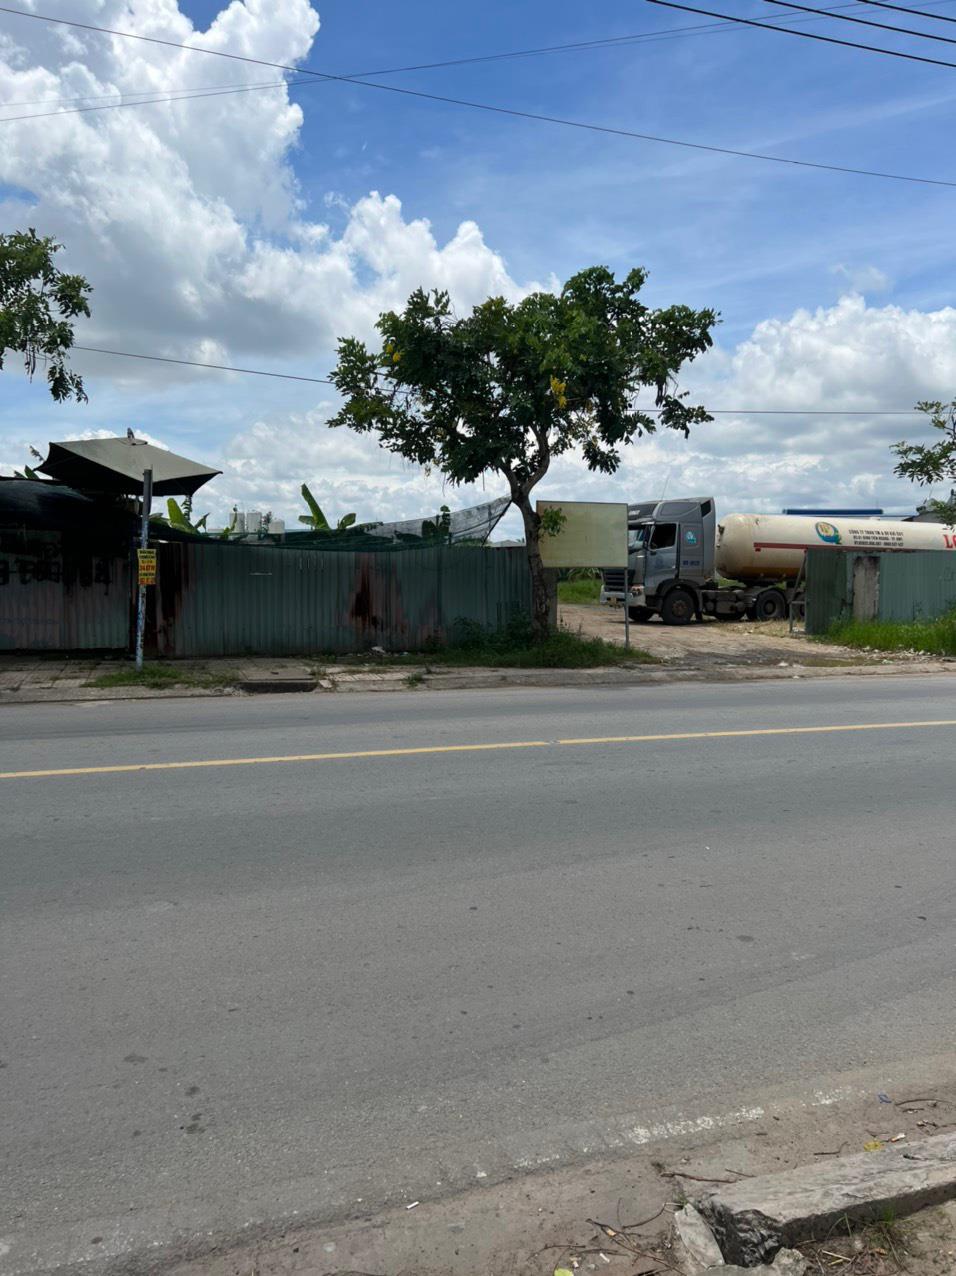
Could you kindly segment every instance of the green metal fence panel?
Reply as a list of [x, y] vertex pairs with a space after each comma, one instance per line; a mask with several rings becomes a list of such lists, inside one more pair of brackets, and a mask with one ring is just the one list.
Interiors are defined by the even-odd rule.
[[806, 589], [806, 633], [819, 635], [826, 634], [833, 622], [851, 613], [852, 607], [852, 575], [851, 556], [841, 552], [821, 548], [807, 550]]
[[54, 531], [0, 532], [0, 650], [13, 651], [125, 650], [128, 646], [130, 629], [130, 567], [128, 555], [118, 553], [116, 543], [103, 543]]
[[[918, 618], [932, 619], [956, 608], [956, 551], [913, 551], [870, 554], [815, 549], [808, 551], [806, 631], [810, 634], [825, 634], [833, 622], [848, 617], [889, 621], [908, 621]], [[863, 596], [860, 585], [865, 582], [876, 586], [871, 595]]]
[[878, 614], [882, 621], [907, 621], [919, 618], [933, 619], [956, 607], [956, 551], [920, 551], [903, 554], [883, 554], [881, 564]]
[[377, 553], [350, 553], [194, 542], [160, 545], [157, 582], [150, 620], [150, 645], [158, 655], [180, 657], [307, 654], [361, 652], [378, 645], [390, 651], [419, 650], [430, 642], [446, 639], [456, 621], [462, 619], [495, 629], [516, 611], [530, 611], [530, 582], [524, 550], [450, 546]]

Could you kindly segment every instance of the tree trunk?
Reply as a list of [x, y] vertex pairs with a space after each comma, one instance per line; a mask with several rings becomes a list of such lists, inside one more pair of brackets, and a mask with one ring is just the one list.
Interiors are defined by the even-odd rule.
[[523, 518], [526, 546], [532, 589], [532, 631], [535, 642], [545, 641], [551, 631], [552, 590], [551, 578], [541, 559], [539, 534], [540, 519], [526, 498], [515, 502]]

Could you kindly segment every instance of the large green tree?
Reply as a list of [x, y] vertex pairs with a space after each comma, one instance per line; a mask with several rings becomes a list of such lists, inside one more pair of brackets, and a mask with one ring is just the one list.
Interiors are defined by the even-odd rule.
[[[341, 340], [333, 380], [346, 402], [329, 424], [377, 434], [384, 447], [426, 467], [435, 466], [454, 483], [471, 483], [490, 470], [503, 476], [523, 520], [533, 595], [533, 626], [538, 638], [548, 633], [551, 585], [540, 555], [541, 522], [531, 497], [555, 458], [578, 449], [590, 470], [612, 473], [619, 467], [622, 446], [661, 427], [688, 433], [692, 425], [710, 419], [703, 407], [689, 405], [675, 387], [680, 368], [710, 346], [717, 313], [679, 305], [653, 310], [638, 299], [647, 272], [636, 268], [620, 281], [605, 267], [593, 267], [573, 276], [557, 293], [537, 292], [514, 304], [495, 296], [462, 317], [454, 315], [447, 292], [414, 291], [401, 313], [385, 312], [376, 324], [382, 341], [375, 351], [353, 337]], [[641, 393], [650, 391], [655, 412], [644, 409]]]
[[941, 434], [939, 439], [929, 445], [898, 443], [892, 449], [899, 459], [895, 469], [896, 474], [924, 486], [949, 485], [950, 492], [947, 500], [932, 499], [929, 504], [939, 518], [951, 526], [956, 525], [956, 398], [947, 404], [941, 401], [920, 401], [915, 408], [930, 417], [930, 425]]
[[45, 365], [49, 389], [54, 399], [86, 401], [82, 378], [68, 367], [68, 353], [73, 344], [73, 327], [70, 320], [90, 314], [88, 298], [92, 288], [82, 276], [66, 274], [57, 269], [53, 258], [62, 246], [50, 238], [40, 238], [31, 230], [0, 235], [0, 370], [8, 352], [21, 355], [28, 376], [32, 379], [39, 364]]

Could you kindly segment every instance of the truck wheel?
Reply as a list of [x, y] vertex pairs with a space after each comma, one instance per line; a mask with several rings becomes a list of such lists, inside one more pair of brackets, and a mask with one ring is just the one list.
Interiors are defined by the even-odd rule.
[[785, 618], [787, 611], [786, 599], [778, 589], [766, 589], [757, 595], [752, 608], [753, 614], [752, 618], [758, 621], [767, 621]]
[[629, 617], [632, 622], [637, 623], [646, 623], [651, 619], [654, 613], [650, 608], [643, 606], [631, 606], [629, 609]]
[[689, 623], [695, 615], [695, 606], [694, 599], [688, 591], [680, 588], [675, 588], [665, 598], [661, 608], [661, 615], [663, 623], [669, 625], [683, 625]]

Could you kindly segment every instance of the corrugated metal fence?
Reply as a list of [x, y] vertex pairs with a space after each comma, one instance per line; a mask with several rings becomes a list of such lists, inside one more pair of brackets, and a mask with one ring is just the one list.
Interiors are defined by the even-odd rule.
[[530, 582], [524, 550], [450, 546], [377, 553], [334, 552], [191, 542], [161, 544], [151, 632], [158, 655], [178, 657], [364, 651], [377, 644], [388, 650], [418, 650], [431, 641], [443, 641], [456, 621], [465, 620], [496, 629], [517, 611], [530, 610]]
[[128, 555], [117, 552], [117, 545], [54, 532], [0, 532], [0, 650], [65, 651], [125, 649], [128, 645], [130, 622], [130, 572]]
[[956, 607], [956, 552], [939, 551], [893, 552], [874, 554], [814, 549], [808, 551], [806, 629], [809, 634], [825, 634], [835, 621], [847, 618], [866, 620], [908, 621], [918, 618], [934, 618]]
[[[456, 621], [465, 620], [489, 628], [499, 628], [513, 613], [530, 611], [530, 583], [524, 550], [452, 546], [361, 554], [194, 541], [158, 545], [158, 585], [149, 591], [146, 645], [150, 655], [184, 657], [361, 652], [377, 644], [389, 650], [415, 650], [448, 637]], [[79, 544], [71, 537], [52, 532], [0, 539], [0, 650], [128, 650], [130, 641], [131, 595], [129, 556], [116, 548]]]

